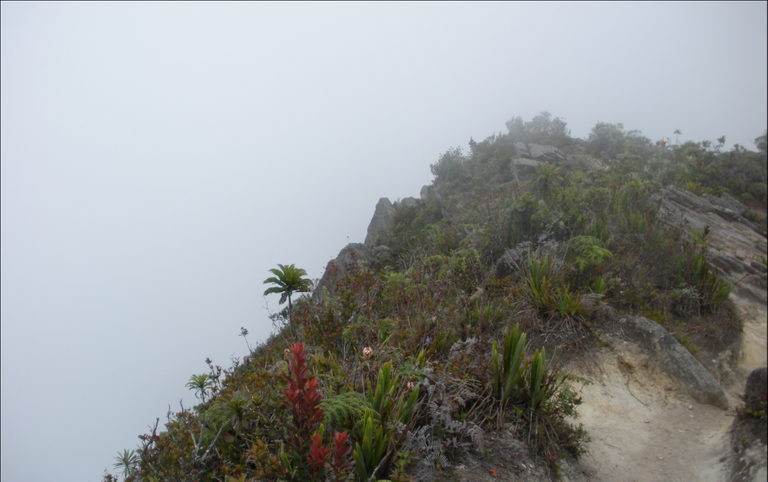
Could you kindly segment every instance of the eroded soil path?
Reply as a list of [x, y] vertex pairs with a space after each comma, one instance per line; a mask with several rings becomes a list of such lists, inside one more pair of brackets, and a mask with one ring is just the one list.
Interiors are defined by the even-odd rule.
[[739, 406], [747, 376], [755, 368], [766, 365], [766, 304], [733, 296], [733, 300], [744, 321], [743, 356], [728, 385], [723, 387], [731, 408], [726, 410], [698, 403], [676, 389], [676, 382], [664, 373], [655, 369], [646, 351], [632, 342], [609, 337], [607, 345], [571, 365], [573, 373], [591, 382], [577, 385], [584, 402], [579, 408], [580, 417], [576, 422], [583, 423], [591, 438], [588, 448], [589, 453], [582, 458], [570, 479], [580, 480], [631, 482], [682, 481], [724, 481], [727, 477], [725, 459], [730, 450], [728, 431], [733, 421], [735, 407]]

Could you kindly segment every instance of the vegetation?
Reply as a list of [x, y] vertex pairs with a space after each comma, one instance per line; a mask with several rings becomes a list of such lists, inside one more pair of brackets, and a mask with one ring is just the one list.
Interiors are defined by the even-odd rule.
[[[304, 270], [281, 265], [265, 283], [276, 284], [264, 293], [282, 293], [281, 304], [288, 300], [288, 321], [268, 341], [251, 352], [247, 363], [223, 369], [209, 361], [210, 373], [191, 376], [188, 385], [201, 404], [169, 413], [163, 431], [158, 432], [159, 419], [136, 452], [125, 452], [117, 461], [127, 481], [378, 480], [436, 480], [450, 477], [451, 464], [461, 452], [487, 453], [487, 440], [503, 427], [510, 427], [555, 471], [563, 457], [581, 455], [587, 435], [575, 422], [579, 400], [552, 353], [571, 353], [599, 344], [602, 331], [609, 330], [619, 313], [637, 313], [658, 322], [694, 349], [725, 342], [741, 328], [729, 313], [730, 284], [719, 278], [707, 259], [706, 232], [697, 237], [659, 222], [650, 195], [670, 184], [716, 195], [727, 192], [756, 209], [765, 211], [765, 134], [757, 140], [760, 153], [737, 147], [727, 153], [707, 142], [653, 143], [638, 131], [626, 132], [621, 124], [597, 123], [587, 139], [572, 139], [564, 121], [545, 112], [528, 123], [517, 117], [507, 122], [508, 133], [471, 143], [468, 155], [458, 148], [446, 151], [432, 167], [434, 196], [397, 212], [395, 226], [383, 241], [389, 254], [369, 263], [347, 267], [331, 295], [318, 302], [300, 299], [293, 310], [291, 294], [309, 289]], [[514, 165], [517, 149], [535, 143], [557, 146], [572, 162], [530, 168]]]
[[265, 279], [264, 284], [273, 284], [278, 285], [267, 289], [264, 293], [265, 296], [274, 293], [279, 293], [282, 295], [278, 304], [283, 304], [288, 300], [288, 319], [292, 321], [292, 295], [296, 292], [306, 292], [310, 291], [311, 285], [311, 281], [303, 277], [307, 275], [304, 269], [297, 268], [292, 264], [287, 266], [278, 263], [279, 269], [273, 269], [269, 270], [276, 276]]

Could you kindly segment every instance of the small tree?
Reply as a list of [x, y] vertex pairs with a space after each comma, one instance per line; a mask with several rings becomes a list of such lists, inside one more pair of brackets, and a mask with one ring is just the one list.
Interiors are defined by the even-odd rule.
[[[139, 456], [133, 451], [124, 450], [122, 454], [118, 452], [118, 456], [114, 457], [117, 462], [114, 465], [115, 468], [123, 470], [123, 476], [127, 478], [135, 471], [139, 463]], [[115, 476], [113, 480], [118, 480]], [[109, 480], [106, 476], [105, 474], [105, 479]]]
[[757, 147], [758, 151], [765, 155], [768, 150], [768, 130], [766, 130], [762, 136], [757, 137], [754, 141]]
[[267, 289], [264, 293], [265, 296], [272, 293], [282, 293], [279, 304], [283, 304], [288, 301], [289, 324], [292, 323], [292, 302], [291, 297], [294, 292], [309, 292], [311, 287], [311, 280], [302, 277], [308, 275], [304, 269], [297, 268], [293, 265], [285, 266], [278, 263], [279, 269], [270, 269], [270, 272], [276, 275], [265, 280], [264, 284], [272, 283], [278, 285]]

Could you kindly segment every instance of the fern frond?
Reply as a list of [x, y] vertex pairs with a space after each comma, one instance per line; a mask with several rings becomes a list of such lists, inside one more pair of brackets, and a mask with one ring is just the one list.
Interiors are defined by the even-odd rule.
[[323, 400], [318, 406], [324, 410], [323, 416], [325, 424], [336, 429], [344, 429], [348, 430], [353, 428], [356, 422], [362, 420], [364, 414], [366, 409], [370, 409], [371, 405], [364, 394], [354, 391], [348, 391]]

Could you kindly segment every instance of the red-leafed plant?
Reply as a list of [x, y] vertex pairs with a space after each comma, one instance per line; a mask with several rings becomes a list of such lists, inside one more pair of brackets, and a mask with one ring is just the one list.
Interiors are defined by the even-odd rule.
[[[317, 378], [308, 378], [307, 361], [304, 343], [295, 344], [291, 347], [288, 359], [289, 375], [284, 376], [290, 386], [282, 392], [287, 399], [283, 404], [290, 408], [292, 416], [292, 427], [285, 439], [287, 450], [283, 457], [288, 467], [290, 479], [299, 480], [307, 480], [311, 476], [310, 472], [315, 472], [307, 462], [313, 463], [312, 456], [319, 457], [319, 452], [312, 453], [313, 437], [319, 428], [324, 411], [318, 406], [322, 398], [317, 389]], [[322, 469], [324, 465], [324, 459], [314, 463]]]
[[[318, 404], [323, 400], [317, 389], [318, 385], [317, 378], [308, 378], [306, 350], [304, 343], [293, 345], [290, 349], [290, 355], [288, 361], [289, 375], [284, 376], [290, 386], [282, 392], [287, 399], [283, 404], [290, 408], [292, 416], [292, 428], [285, 438], [287, 449], [283, 456], [290, 480], [324, 480], [328, 456], [332, 448], [322, 444], [322, 424], [323, 411]], [[351, 463], [346, 462], [345, 458], [351, 450], [347, 443], [348, 435], [346, 431], [341, 434], [335, 433], [333, 443], [333, 456], [330, 466], [336, 480], [342, 480], [351, 467]]]
[[333, 453], [331, 463], [331, 469], [335, 481], [341, 481], [345, 479], [348, 471], [352, 469], [353, 465], [351, 461], [349, 461], [348, 457], [352, 449], [347, 443], [349, 435], [347, 431], [340, 433], [335, 431], [333, 442]]
[[327, 457], [331, 449], [329, 447], [322, 445], [322, 437], [319, 433], [312, 438], [312, 442], [310, 448], [310, 456], [306, 459], [309, 463], [313, 479], [322, 480], [322, 475], [325, 471], [325, 465]]

